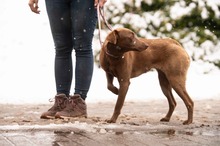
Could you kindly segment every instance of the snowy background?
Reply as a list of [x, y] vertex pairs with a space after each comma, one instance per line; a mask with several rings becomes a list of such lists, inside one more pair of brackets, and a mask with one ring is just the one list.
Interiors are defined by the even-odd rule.
[[[15, 104], [30, 103], [36, 104], [41, 103], [48, 103], [48, 99], [54, 97], [55, 93], [54, 68], [54, 48], [45, 8], [44, 0], [40, 0], [39, 3], [41, 14], [37, 15], [31, 12], [28, 6], [28, 0], [1, 0], [0, 11], [0, 103], [11, 103]], [[220, 99], [220, 70], [209, 64], [205, 64], [202, 62], [192, 62], [189, 71], [187, 81], [187, 89], [193, 100], [208, 99]], [[157, 73], [153, 71], [131, 80], [131, 84], [127, 96], [126, 101], [145, 101], [163, 99], [165, 98], [161, 91], [157, 77]], [[88, 95], [87, 102], [101, 102], [110, 101], [115, 102], [117, 97], [106, 88], [106, 80], [104, 71], [95, 67], [91, 89]], [[94, 51], [100, 48], [97, 38], [97, 31], [95, 34], [94, 47]], [[209, 74], [204, 74], [205, 70], [209, 70]], [[175, 97], [180, 98], [174, 93]]]

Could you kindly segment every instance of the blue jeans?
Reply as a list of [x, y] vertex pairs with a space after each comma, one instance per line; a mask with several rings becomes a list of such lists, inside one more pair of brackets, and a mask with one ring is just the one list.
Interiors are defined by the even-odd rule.
[[76, 61], [75, 70], [75, 90], [74, 94], [80, 94], [83, 99], [87, 98], [87, 93], [89, 90], [92, 78], [93, 70], [93, 57], [92, 44], [93, 34], [96, 26], [97, 20], [97, 15], [96, 10], [94, 7], [94, 0], [46, 0], [46, 7], [51, 29], [55, 47], [55, 78], [56, 84], [57, 94], [63, 93], [68, 96], [70, 93], [71, 86], [73, 74], [72, 59], [72, 50], [75, 50]]

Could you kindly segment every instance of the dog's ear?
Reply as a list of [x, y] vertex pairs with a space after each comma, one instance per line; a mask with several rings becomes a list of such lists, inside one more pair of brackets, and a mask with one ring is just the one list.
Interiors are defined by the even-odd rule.
[[116, 30], [114, 30], [108, 35], [107, 40], [107, 41], [113, 44], [116, 44], [119, 36], [119, 32]]

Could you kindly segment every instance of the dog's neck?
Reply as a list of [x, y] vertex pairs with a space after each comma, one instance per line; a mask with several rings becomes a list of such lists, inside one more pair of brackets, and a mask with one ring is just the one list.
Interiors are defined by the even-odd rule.
[[109, 52], [107, 48], [105, 52], [106, 54], [107, 55], [111, 57], [116, 59], [120, 59], [124, 58], [124, 55], [120, 56], [122, 55], [118, 56], [114, 55]]
[[[120, 47], [116, 45], [111, 43], [107, 43], [107, 46], [105, 51], [106, 55], [110, 56], [111, 57], [116, 59], [120, 59], [124, 58], [124, 55], [120, 53], [114, 53], [117, 51], [122, 49]], [[116, 51], [113, 51], [114, 50]]]

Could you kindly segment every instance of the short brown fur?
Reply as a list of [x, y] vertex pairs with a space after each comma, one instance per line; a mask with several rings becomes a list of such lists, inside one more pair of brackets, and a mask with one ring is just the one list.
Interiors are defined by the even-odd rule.
[[[178, 42], [174, 40], [169, 38], [163, 39], [146, 39], [137, 37], [131, 30], [124, 28], [119, 28], [112, 31], [107, 37], [102, 47], [100, 54], [100, 64], [106, 73], [107, 81], [107, 88], [114, 93], [118, 95], [118, 98], [115, 107], [114, 112], [111, 118], [108, 122], [115, 123], [121, 111], [127, 93], [131, 78], [136, 77], [148, 71], [153, 68], [157, 69], [160, 85], [162, 90], [165, 96], [167, 97], [169, 105], [169, 110], [165, 117], [160, 120], [162, 121], [169, 121], [176, 106], [176, 102], [173, 96], [171, 89], [174, 89], [184, 102], [188, 111], [188, 119], [182, 123], [184, 124], [188, 124], [192, 123], [193, 119], [193, 111], [194, 103], [188, 94], [185, 86], [187, 71], [189, 67], [190, 63], [190, 59], [187, 53], [184, 49]], [[113, 80], [115, 76], [118, 80], [119, 84], [119, 89], [113, 85]]]

